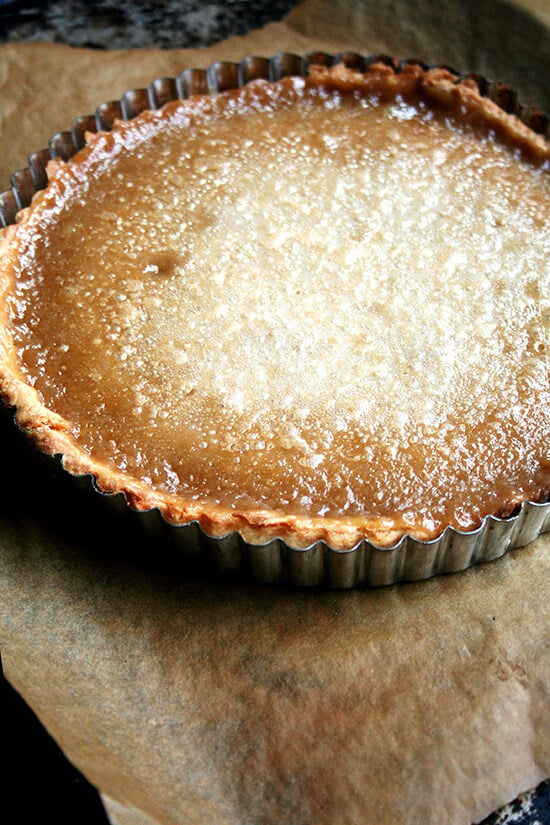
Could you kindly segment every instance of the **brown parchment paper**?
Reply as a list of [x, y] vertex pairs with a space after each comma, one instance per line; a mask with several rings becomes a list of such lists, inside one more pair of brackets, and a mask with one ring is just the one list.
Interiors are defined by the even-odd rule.
[[[143, 541], [134, 531], [55, 479], [5, 422], [0, 427], [0, 645], [5, 673], [75, 764], [101, 792], [113, 822], [123, 825], [368, 825], [378, 823], [469, 825], [550, 775], [550, 540], [547, 536], [495, 563], [452, 576], [373, 591], [303, 592], [226, 583], [194, 570], [167, 548]], [[540, 0], [511, 5], [501, 2], [403, 2], [397, 17], [394, 3], [307, 1], [282, 22], [202, 51], [101, 52], [43, 44], [0, 46], [0, 188], [54, 132], [68, 128], [76, 116], [93, 112], [98, 103], [190, 66], [204, 67], [215, 60], [286, 51], [330, 50], [383, 51], [478, 71], [516, 85], [523, 97], [549, 109], [550, 6]]]

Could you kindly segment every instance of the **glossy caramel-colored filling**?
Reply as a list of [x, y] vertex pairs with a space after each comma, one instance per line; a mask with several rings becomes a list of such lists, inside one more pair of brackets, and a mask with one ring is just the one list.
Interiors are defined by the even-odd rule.
[[25, 233], [11, 316], [22, 369], [48, 406], [72, 422], [76, 438], [87, 450], [161, 490], [228, 508], [359, 518], [387, 517], [432, 534], [448, 523], [465, 528], [523, 498], [537, 497], [550, 481], [550, 393], [542, 302], [550, 284], [550, 182], [547, 170], [526, 162], [481, 127], [472, 128], [416, 99], [384, 102], [305, 88], [297, 79], [283, 88], [260, 84], [227, 98], [171, 105], [165, 113], [99, 139], [84, 162], [64, 170], [51, 205]]

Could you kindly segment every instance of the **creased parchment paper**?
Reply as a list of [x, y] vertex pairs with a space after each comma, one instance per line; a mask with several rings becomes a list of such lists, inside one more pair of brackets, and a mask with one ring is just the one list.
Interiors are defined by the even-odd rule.
[[[5, 673], [78, 768], [99, 788], [113, 822], [122, 825], [385, 825], [469, 825], [550, 775], [550, 540], [547, 536], [495, 563], [449, 577], [378, 590], [343, 592], [295, 592], [223, 582], [189, 568], [173, 551], [141, 540], [131, 529], [55, 479], [2, 419], [0, 441], [4, 469], [0, 502], [0, 643]], [[76, 116], [94, 111], [98, 103], [190, 66], [204, 67], [215, 60], [284, 51], [381, 51], [478, 70], [516, 85], [524, 97], [549, 108], [549, 4], [525, 0], [524, 8], [498, 3], [403, 3], [397, 20], [392, 4], [309, 0], [281, 23], [202, 51], [99, 52], [46, 44], [0, 46], [0, 188], [54, 132], [68, 128]]]

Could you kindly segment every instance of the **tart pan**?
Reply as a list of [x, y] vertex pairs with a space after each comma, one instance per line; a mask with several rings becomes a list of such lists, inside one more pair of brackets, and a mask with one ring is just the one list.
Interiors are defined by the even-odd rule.
[[[500, 558], [509, 550], [526, 545], [550, 528], [550, 502], [524, 501], [510, 517], [486, 516], [476, 530], [462, 531], [448, 526], [438, 538], [425, 541], [405, 535], [392, 547], [379, 547], [365, 539], [349, 550], [335, 550], [324, 541], [317, 541], [303, 549], [294, 549], [281, 539], [273, 539], [264, 544], [249, 544], [236, 531], [220, 538], [207, 535], [197, 522], [177, 526], [166, 523], [159, 510], [133, 511], [122, 494], [107, 494], [98, 489], [91, 475], [70, 478], [87, 495], [101, 496], [108, 506], [129, 514], [151, 543], [173, 544], [187, 559], [209, 559], [217, 570], [224, 575], [245, 574], [262, 583], [284, 582], [296, 586], [318, 586], [345, 588], [361, 585], [375, 586], [425, 579], [435, 575], [463, 570], [475, 564]], [[78, 117], [70, 131], [59, 132], [52, 137], [47, 148], [30, 155], [28, 167], [15, 173], [11, 179], [11, 189], [0, 194], [0, 223], [4, 227], [15, 222], [17, 212], [29, 205], [33, 195], [47, 186], [46, 163], [53, 158], [68, 160], [84, 145], [86, 132], [110, 131], [115, 120], [129, 120], [144, 110], [159, 108], [168, 101], [233, 89], [259, 78], [275, 81], [290, 75], [307, 76], [310, 64], [329, 66], [344, 63], [347, 67], [362, 72], [373, 62], [385, 62], [397, 72], [413, 62], [427, 69], [427, 65], [415, 60], [396, 60], [385, 55], [362, 56], [353, 52], [335, 55], [315, 51], [304, 56], [285, 53], [268, 58], [250, 56], [238, 63], [216, 62], [207, 69], [186, 69], [176, 78], [157, 78], [146, 88], [130, 90], [118, 101], [101, 103], [94, 115]], [[550, 121], [539, 108], [521, 105], [515, 92], [506, 84], [488, 81], [475, 73], [460, 74], [451, 69], [458, 81], [474, 80], [481, 94], [491, 99], [505, 111], [515, 115], [535, 132], [550, 138]], [[63, 466], [63, 456], [45, 457], [58, 469]]]

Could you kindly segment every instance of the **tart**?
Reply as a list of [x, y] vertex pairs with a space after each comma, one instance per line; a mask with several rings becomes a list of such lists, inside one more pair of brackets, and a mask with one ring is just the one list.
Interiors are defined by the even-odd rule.
[[550, 227], [550, 144], [482, 95], [474, 81], [459, 82], [448, 70], [372, 63], [365, 72], [312, 66], [307, 76], [253, 82], [226, 92], [174, 101], [87, 138], [87, 145], [69, 161], [48, 164], [48, 185], [3, 233], [0, 272], [0, 386], [4, 400], [17, 408], [17, 421], [46, 454], [62, 454], [65, 468], [75, 475], [91, 473], [101, 491], [123, 494], [135, 510], [157, 508], [170, 525], [198, 522], [206, 535], [220, 537], [235, 531], [253, 546], [278, 538], [294, 549], [322, 540], [335, 551], [350, 550], [363, 540], [384, 549], [408, 536], [421, 542], [436, 540], [448, 529], [474, 532], [489, 516], [508, 517], [525, 501], [546, 502], [550, 489], [550, 385], [547, 360]]

